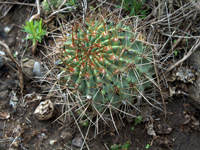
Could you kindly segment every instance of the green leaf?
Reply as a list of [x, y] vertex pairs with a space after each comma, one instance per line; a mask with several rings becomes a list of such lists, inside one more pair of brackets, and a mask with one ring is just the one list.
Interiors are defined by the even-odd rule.
[[146, 146], [146, 148], [147, 150], [150, 146], [148, 143]]
[[174, 51], [174, 55], [177, 56], [178, 55], [178, 51]]
[[128, 140], [127, 143], [126, 141], [122, 147], [122, 149], [128, 149], [130, 145], [130, 142]]

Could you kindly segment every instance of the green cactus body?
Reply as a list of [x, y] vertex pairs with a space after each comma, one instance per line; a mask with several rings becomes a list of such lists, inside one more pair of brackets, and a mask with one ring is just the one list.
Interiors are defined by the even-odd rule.
[[132, 32], [130, 26], [125, 25], [121, 22], [116, 23], [112, 22], [106, 23], [106, 21], [102, 22], [94, 21], [88, 21], [86, 24], [85, 31], [79, 27], [74, 27], [70, 36], [68, 37], [63, 50], [61, 59], [65, 65], [64, 69], [69, 75], [65, 77], [70, 88], [76, 88], [80, 92], [82, 97], [84, 100], [80, 101], [81, 105], [86, 108], [89, 103], [93, 111], [102, 113], [109, 105], [113, 109], [120, 109], [120, 106], [124, 103], [129, 104], [133, 104], [138, 94], [144, 92], [145, 88], [152, 86], [150, 80], [153, 80], [152, 75], [155, 74], [154, 68], [152, 64], [152, 51], [143, 45], [142, 41], [138, 40], [139, 35]]
[[42, 3], [42, 7], [44, 11], [45, 14], [47, 15], [51, 13], [52, 11], [52, 10], [49, 4], [52, 4], [50, 5], [54, 8], [53, 9], [57, 10], [58, 7], [62, 4], [63, 0], [49, 0], [49, 1], [49, 3], [48, 3], [48, 0], [44, 0]]

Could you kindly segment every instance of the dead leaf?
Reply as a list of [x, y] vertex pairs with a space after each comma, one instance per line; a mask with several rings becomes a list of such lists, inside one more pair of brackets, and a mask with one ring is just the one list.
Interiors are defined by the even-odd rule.
[[9, 119], [10, 118], [10, 114], [3, 111], [1, 111], [0, 114], [0, 119], [2, 120]]
[[168, 147], [172, 145], [172, 142], [168, 139], [165, 137], [160, 137], [157, 139], [156, 140], [159, 145], [164, 145], [162, 146]]
[[195, 70], [191, 68], [185, 67], [179, 67], [176, 73], [177, 80], [183, 81], [185, 83], [193, 83], [195, 81], [196, 77]]
[[154, 137], [156, 136], [156, 134], [153, 128], [153, 121], [155, 121], [151, 118], [149, 122], [148, 121], [147, 130], [148, 135], [150, 135]]

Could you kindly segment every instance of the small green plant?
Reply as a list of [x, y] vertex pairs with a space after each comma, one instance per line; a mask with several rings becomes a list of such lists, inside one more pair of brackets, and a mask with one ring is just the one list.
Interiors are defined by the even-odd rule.
[[89, 6], [90, 11], [91, 10], [92, 10], [96, 9], [92, 6]]
[[150, 146], [148, 143], [145, 148], [148, 149]]
[[174, 51], [174, 55], [177, 56], [178, 55], [178, 51]]
[[131, 127], [132, 132], [134, 129], [134, 127]]
[[[140, 18], [144, 18], [146, 17], [148, 13], [147, 14], [148, 9], [144, 10], [141, 9], [141, 8], [145, 2], [147, 0], [124, 0], [122, 7], [124, 10], [130, 13], [129, 16], [132, 16], [141, 15]], [[114, 7], [119, 8], [122, 6], [120, 5]], [[118, 1], [120, 1], [118, 0], [116, 0]], [[120, 0], [121, 1], [123, 0]]]
[[33, 21], [26, 21], [26, 25], [23, 25], [24, 30], [23, 28], [23, 30], [20, 30], [29, 34], [29, 36], [25, 39], [31, 39], [33, 41], [33, 45], [35, 45], [37, 40], [39, 42], [41, 43], [41, 41], [44, 36], [47, 32], [45, 28], [46, 26], [43, 25], [42, 20], [41, 18], [39, 21], [34, 20], [36, 21], [31, 20]]
[[120, 144], [116, 144], [112, 145], [110, 149], [113, 150], [121, 150], [119, 149], [127, 150], [129, 148], [130, 144], [130, 142], [128, 141], [126, 142], [122, 145]]
[[[176, 51], [178, 50], [174, 51], [174, 55], [177, 56], [178, 55], [178, 51]], [[177, 40], [172, 41], [175, 43], [176, 43]]]
[[136, 125], [140, 124], [143, 120], [142, 116], [138, 116], [134, 119], [135, 125]]
[[[63, 0], [44, 0], [42, 3], [42, 7], [45, 14], [46, 15], [50, 15], [48, 14], [52, 13], [52, 8], [55, 10], [57, 10], [59, 7], [63, 2]], [[70, 7], [72, 7], [67, 10], [71, 11], [77, 7], [74, 7], [79, 5], [76, 5], [77, 1], [78, 0], [67, 0], [67, 2], [63, 5]], [[49, 4], [50, 2], [51, 6]]]

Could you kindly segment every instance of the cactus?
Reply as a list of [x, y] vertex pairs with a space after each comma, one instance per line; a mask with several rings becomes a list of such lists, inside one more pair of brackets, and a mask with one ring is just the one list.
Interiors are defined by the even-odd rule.
[[141, 36], [141, 34], [132, 32], [131, 26], [125, 24], [121, 21], [109, 21], [103, 20], [97, 21], [87, 20], [84, 27], [76, 24], [72, 28], [71, 33], [67, 33], [71, 35], [65, 37], [65, 41], [62, 46], [61, 55], [58, 56], [65, 66], [62, 71], [66, 73], [65, 79], [68, 87], [72, 90], [80, 93], [81, 97], [78, 102], [84, 112], [92, 112], [95, 114], [108, 114], [110, 109], [115, 110], [120, 110], [123, 104], [130, 105], [134, 105], [139, 94], [150, 104], [153, 106], [151, 102], [145, 98], [143, 94], [146, 88], [151, 87], [154, 82], [152, 77], [155, 73], [152, 59], [153, 55], [151, 49], [144, 45]]

